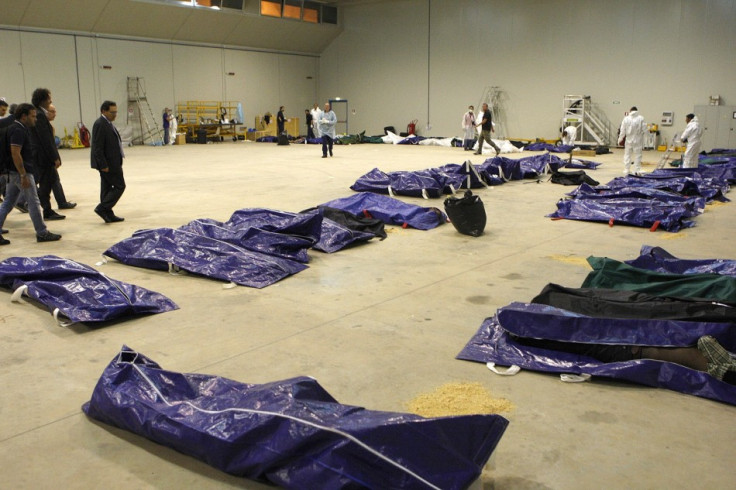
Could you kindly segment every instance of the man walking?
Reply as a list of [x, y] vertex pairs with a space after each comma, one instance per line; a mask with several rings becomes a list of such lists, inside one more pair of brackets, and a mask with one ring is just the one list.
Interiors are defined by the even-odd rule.
[[326, 158], [328, 153], [331, 158], [333, 155], [333, 141], [336, 137], [335, 126], [337, 122], [337, 116], [331, 109], [330, 102], [324, 104], [324, 111], [320, 117], [319, 130], [322, 136], [322, 151], [323, 155], [322, 158]]
[[[18, 105], [14, 113], [14, 122], [7, 128], [6, 139], [6, 146], [0, 150], [6, 153], [3, 161], [8, 161], [7, 154], [9, 148], [10, 162], [6, 169], [9, 173], [9, 180], [5, 199], [0, 207], [0, 229], [4, 224], [5, 220], [12, 209], [21, 193], [26, 197], [30, 217], [35, 229], [38, 242], [58, 241], [62, 236], [49, 232], [42, 217], [40, 205], [33, 173], [33, 153], [30, 130], [36, 123], [36, 109], [32, 104], [23, 103]], [[6, 245], [11, 242], [0, 235], [0, 245]]]
[[34, 159], [39, 181], [38, 196], [43, 212], [44, 220], [61, 220], [67, 217], [54, 211], [51, 206], [50, 198], [52, 189], [59, 180], [59, 175], [57, 169], [62, 165], [56, 146], [52, 128], [48, 118], [48, 108], [52, 102], [50, 90], [43, 88], [37, 88], [32, 95], [32, 103], [36, 109], [36, 124], [30, 128], [30, 132], [34, 148]]
[[93, 124], [91, 147], [91, 167], [99, 170], [101, 182], [100, 202], [93, 210], [107, 223], [124, 222], [124, 218], [114, 215], [113, 208], [121, 197], [126, 187], [122, 168], [124, 156], [121, 138], [113, 123], [117, 115], [117, 106], [115, 102], [106, 101], [101, 104], [101, 115]]
[[500, 149], [493, 141], [491, 137], [491, 132], [494, 132], [492, 120], [492, 116], [487, 103], [483, 103], [482, 108], [483, 114], [481, 123], [477, 126], [481, 126], [481, 132], [478, 138], [478, 148], [475, 154], [477, 155], [481, 155], [484, 140], [490, 144], [494, 149], [497, 156], [500, 152]]

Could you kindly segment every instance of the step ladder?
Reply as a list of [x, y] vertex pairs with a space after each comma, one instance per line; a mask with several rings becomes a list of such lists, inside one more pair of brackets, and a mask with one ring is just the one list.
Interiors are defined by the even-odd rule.
[[658, 163], [656, 169], [663, 169], [669, 161], [671, 155], [675, 150], [676, 146], [679, 142], [679, 137], [676, 132], [673, 136], [671, 144], [667, 148], [665, 152]]
[[163, 145], [163, 138], [162, 131], [159, 127], [158, 120], [155, 116], [147, 100], [144, 79], [141, 77], [128, 77], [127, 81], [128, 101], [127, 124], [133, 128], [132, 143], [145, 144], [148, 139], [152, 145]]

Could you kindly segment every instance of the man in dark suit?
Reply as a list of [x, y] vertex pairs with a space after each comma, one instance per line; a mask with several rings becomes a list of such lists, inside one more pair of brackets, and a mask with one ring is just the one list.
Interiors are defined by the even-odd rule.
[[39, 182], [38, 195], [43, 211], [44, 220], [61, 220], [66, 217], [54, 211], [51, 206], [50, 197], [52, 188], [59, 180], [58, 168], [62, 164], [56, 147], [53, 130], [48, 119], [48, 108], [52, 101], [50, 91], [45, 88], [38, 88], [33, 92], [31, 101], [36, 109], [37, 117], [35, 126], [30, 128], [34, 151], [34, 162]]
[[122, 195], [126, 187], [122, 168], [124, 156], [121, 138], [113, 123], [117, 115], [117, 106], [115, 102], [106, 101], [101, 104], [101, 116], [94, 123], [92, 132], [91, 149], [91, 167], [99, 170], [101, 181], [100, 204], [93, 210], [107, 223], [121, 222], [125, 219], [115, 215], [113, 209]]

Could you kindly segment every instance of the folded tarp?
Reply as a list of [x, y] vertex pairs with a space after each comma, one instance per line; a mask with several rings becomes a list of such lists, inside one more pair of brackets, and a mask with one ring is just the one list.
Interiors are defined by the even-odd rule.
[[601, 165], [601, 163], [588, 160], [578, 159], [574, 158], [565, 162], [564, 168], [575, 169], [597, 169], [597, 167]]
[[317, 211], [306, 214], [294, 213], [258, 208], [236, 210], [227, 222], [223, 223], [212, 219], [202, 219], [194, 220], [178, 229], [180, 230], [226, 242], [251, 251], [306, 263], [310, 260], [306, 251], [319, 241], [323, 216]]
[[640, 256], [636, 259], [624, 262], [633, 267], [664, 273], [679, 274], [701, 274], [712, 273], [726, 275], [736, 277], [736, 260], [720, 259], [679, 259], [662, 248], [643, 245], [640, 252]]
[[137, 231], [132, 236], [117, 243], [103, 253], [127, 265], [152, 269], [176, 271], [178, 269], [255, 288], [263, 288], [307, 268], [304, 264], [296, 261], [252, 251], [225, 241], [182, 230], [164, 228]]
[[101, 322], [136, 315], [158, 313], [178, 309], [177, 305], [164, 295], [130, 284], [112, 279], [86, 265], [51, 255], [39, 257], [11, 257], [0, 262], [0, 285], [16, 291], [13, 296], [17, 301], [21, 294], [25, 294], [48, 307], [60, 324], [69, 324], [59, 319], [60, 314], [69, 319], [70, 323], [81, 322]]
[[487, 160], [480, 165], [478, 171], [483, 178], [490, 184], [493, 179], [499, 177], [504, 181], [519, 180], [539, 177], [540, 175], [556, 171], [561, 168], [566, 166], [567, 162], [554, 155], [548, 153], [543, 155], [537, 155], [516, 159], [512, 159], [504, 157], [495, 157]]
[[663, 175], [683, 177], [690, 176], [692, 177], [709, 178], [733, 183], [736, 182], [736, 159], [729, 159], [729, 162], [715, 165], [700, 165], [696, 168], [668, 168], [656, 170], [648, 175], [658, 176]]
[[607, 188], [607, 186], [599, 186], [593, 187], [587, 184], [582, 184], [568, 195], [577, 199], [607, 201], [611, 201], [624, 203], [631, 199], [642, 199], [654, 201], [665, 204], [681, 204], [686, 207], [684, 217], [693, 217], [702, 213], [706, 205], [706, 199], [698, 196], [686, 196], [667, 190], [641, 186], [637, 187], [629, 187]]
[[353, 244], [367, 241], [377, 236], [382, 240], [387, 237], [383, 222], [377, 219], [368, 218], [338, 209], [323, 206], [303, 211], [304, 214], [316, 211], [321, 212], [323, 216], [320, 240], [312, 248], [328, 253], [333, 253]]
[[406, 203], [390, 197], [368, 192], [361, 192], [351, 196], [334, 200], [320, 205], [344, 210], [354, 214], [379, 219], [387, 224], [411, 227], [422, 230], [429, 230], [447, 222], [447, 216], [438, 208], [430, 207], [422, 207]]
[[555, 145], [547, 143], [537, 142], [539, 143], [531, 143], [525, 146], [524, 149], [526, 151], [547, 151], [557, 153], [568, 153], [575, 147], [570, 145]]
[[403, 195], [415, 197], [436, 198], [444, 194], [453, 194], [460, 189], [476, 188], [485, 186], [476, 168], [469, 160], [462, 164], [447, 164], [441, 167], [415, 171], [399, 171], [387, 173], [375, 168], [357, 179], [350, 189], [359, 192], [371, 192], [392, 195]]
[[567, 219], [600, 222], [606, 222], [610, 225], [619, 224], [652, 228], [661, 228], [667, 231], [676, 232], [683, 228], [689, 228], [696, 224], [686, 219], [700, 213], [695, 203], [688, 200], [684, 201], [678, 197], [669, 202], [659, 201], [646, 198], [624, 197], [625, 198], [609, 197], [585, 199], [563, 199], [557, 202], [557, 211], [546, 216], [555, 219]]
[[628, 176], [615, 178], [603, 186], [598, 186], [598, 190], [630, 188], [646, 188], [670, 191], [685, 196], [699, 196], [704, 198], [708, 201], [717, 200], [724, 202], [730, 201], [724, 195], [729, 191], [729, 185], [726, 180], [711, 178], [703, 178], [699, 173], [692, 173], [688, 175], [675, 175], [671, 172], [662, 172], [657, 171], [641, 176]]
[[705, 373], [669, 362], [647, 359], [605, 363], [588, 356], [523, 344], [523, 339], [544, 339], [558, 342], [614, 346], [627, 345], [673, 347], [692, 347], [702, 335], [713, 335], [727, 350], [736, 351], [736, 331], [731, 324], [664, 320], [592, 318], [549, 306], [519, 303], [499, 309], [494, 317], [487, 319], [456, 358], [508, 366], [515, 365], [526, 369], [556, 373], [586, 374], [619, 379], [650, 386], [665, 388], [736, 405], [736, 388]]
[[619, 318], [662, 319], [708, 322], [725, 322], [736, 323], [736, 307], [710, 301], [687, 298], [675, 298], [655, 296], [634, 291], [599, 288], [569, 288], [554, 284], [548, 284], [531, 302], [537, 304], [542, 304], [593, 317]]
[[381, 488], [404, 489], [464, 489], [477, 479], [508, 425], [508, 421], [499, 415], [474, 415], [428, 419], [409, 414], [373, 411], [359, 407], [340, 404], [312, 378], [300, 377], [264, 384], [247, 384], [215, 376], [166, 371], [152, 360], [124, 346], [104, 371], [83, 411], [92, 418], [132, 432], [201, 460], [227, 473], [294, 489]]
[[588, 275], [581, 287], [586, 288], [605, 288], [621, 290], [635, 291], [657, 296], [681, 298], [694, 298], [736, 305], [736, 277], [708, 273], [676, 274], [658, 272], [639, 268], [609, 258], [599, 257], [588, 257], [588, 262], [593, 269]]

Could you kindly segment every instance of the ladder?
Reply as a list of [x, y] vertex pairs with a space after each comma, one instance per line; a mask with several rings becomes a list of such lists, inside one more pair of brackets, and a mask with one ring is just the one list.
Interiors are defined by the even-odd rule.
[[[128, 101], [127, 124], [133, 127], [133, 143], [145, 144], [147, 139], [150, 140], [152, 145], [163, 145], [163, 139], [162, 132], [158, 124], [158, 120], [155, 116], [147, 100], [144, 81], [143, 77], [128, 77], [127, 81]], [[131, 125], [131, 120], [137, 124], [138, 133], [136, 131], [136, 125]]]
[[675, 151], [676, 146], [679, 141], [679, 137], [676, 132], [673, 136], [671, 143], [667, 148], [665, 152], [658, 163], [656, 169], [663, 169], [668, 162], [673, 151]]
[[563, 98], [563, 107], [562, 126], [569, 125], [574, 125], [577, 129], [575, 145], [586, 144], [609, 145], [611, 134], [610, 123], [604, 113], [597, 108], [592, 102], [590, 96], [580, 95], [565, 95]]
[[494, 124], [495, 135], [495, 139], [505, 139], [505, 114], [503, 108], [503, 103], [504, 91], [498, 86], [486, 86], [483, 92], [480, 103], [477, 108], [479, 115], [483, 103], [488, 104], [492, 116], [492, 120]]

